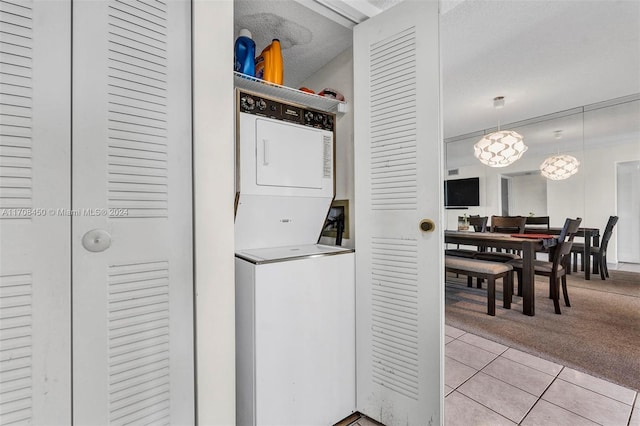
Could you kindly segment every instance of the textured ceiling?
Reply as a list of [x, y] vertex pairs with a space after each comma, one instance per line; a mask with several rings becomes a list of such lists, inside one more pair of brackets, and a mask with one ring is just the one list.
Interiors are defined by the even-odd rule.
[[[565, 1], [559, 0], [498, 0], [442, 0], [441, 5], [441, 45], [444, 136], [448, 138], [496, 126], [498, 122], [509, 123], [640, 92], [640, 0]], [[235, 0], [236, 34], [242, 27], [252, 30], [259, 51], [274, 38], [281, 38], [285, 65], [285, 85], [295, 87], [349, 46], [353, 40], [349, 26], [311, 11], [302, 4], [318, 5], [316, 0]], [[369, 4], [379, 9], [387, 8], [397, 2], [392, 0], [370, 0]], [[497, 112], [492, 101], [495, 96], [505, 96], [506, 106]], [[344, 3], [357, 4], [358, 0]]]
[[352, 44], [352, 30], [312, 11], [295, 1], [289, 0], [234, 0], [234, 12], [235, 18], [234, 27], [236, 36], [242, 28], [249, 29], [256, 44], [256, 56], [275, 38], [279, 39], [281, 43], [283, 59], [285, 65], [284, 78], [284, 85], [296, 88], [307, 78]]
[[[463, 134], [497, 125], [498, 119], [504, 124], [640, 92], [640, 1], [465, 1], [441, 17], [442, 66], [443, 70], [443, 98], [445, 137]], [[505, 107], [498, 111], [493, 108], [494, 96], [505, 96]]]

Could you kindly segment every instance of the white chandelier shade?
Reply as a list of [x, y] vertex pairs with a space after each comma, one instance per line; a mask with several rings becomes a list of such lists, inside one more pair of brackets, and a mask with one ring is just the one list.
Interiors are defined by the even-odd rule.
[[566, 179], [578, 172], [578, 170], [580, 163], [575, 157], [568, 155], [556, 155], [546, 158], [540, 166], [541, 174], [547, 178], [553, 180], [561, 180]]
[[482, 163], [492, 167], [506, 167], [522, 157], [528, 148], [524, 143], [523, 136], [514, 131], [507, 131], [503, 130], [486, 135], [474, 145], [474, 154]]

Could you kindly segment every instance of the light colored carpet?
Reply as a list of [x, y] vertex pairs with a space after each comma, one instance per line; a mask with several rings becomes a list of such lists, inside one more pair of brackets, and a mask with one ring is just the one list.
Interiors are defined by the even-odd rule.
[[611, 278], [603, 282], [599, 276], [587, 282], [581, 272], [570, 275], [568, 279], [568, 291], [572, 307], [565, 307], [562, 298], [560, 303], [562, 315], [555, 315], [552, 301], [548, 297], [548, 280], [544, 277], [536, 277], [535, 317], [522, 315], [522, 298], [514, 296], [511, 310], [502, 309], [501, 280], [496, 284], [496, 317], [486, 315], [486, 290], [466, 288], [466, 277], [457, 278], [447, 274], [445, 320], [447, 324], [503, 344], [635, 390], [640, 392], [640, 274], [620, 271], [610, 271]]

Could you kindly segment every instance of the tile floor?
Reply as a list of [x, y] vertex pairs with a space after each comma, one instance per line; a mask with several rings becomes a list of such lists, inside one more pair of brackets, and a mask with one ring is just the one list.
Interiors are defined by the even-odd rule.
[[637, 392], [488, 340], [450, 326], [445, 326], [445, 426], [496, 425], [551, 425], [556, 426], [603, 425], [640, 426], [640, 399]]

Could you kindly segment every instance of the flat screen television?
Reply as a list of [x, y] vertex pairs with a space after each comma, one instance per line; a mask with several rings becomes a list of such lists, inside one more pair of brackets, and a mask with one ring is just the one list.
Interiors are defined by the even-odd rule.
[[444, 183], [445, 207], [461, 207], [478, 206], [480, 205], [479, 188], [479, 180], [478, 176], [473, 178], [446, 180]]

